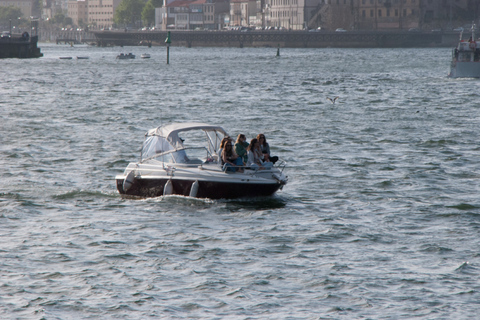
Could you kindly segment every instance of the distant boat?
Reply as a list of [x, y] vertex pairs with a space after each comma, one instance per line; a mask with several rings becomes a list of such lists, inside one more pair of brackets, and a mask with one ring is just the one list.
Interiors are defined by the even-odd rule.
[[143, 53], [141, 56], [142, 59], [146, 59], [151, 58], [151, 55], [147, 53]]
[[89, 57], [87, 56], [78, 56], [75, 58], [80, 59], [89, 59]]
[[65, 57], [59, 57], [59, 59], [70, 60], [73, 58], [71, 57], [63, 56]]
[[134, 55], [131, 53], [126, 54], [122, 53], [116, 56], [118, 57], [115, 58], [120, 59], [135, 59], [135, 55]]
[[475, 25], [472, 25], [471, 31], [471, 35], [468, 41], [462, 39], [463, 34], [463, 30], [460, 31], [460, 38], [458, 46], [453, 50], [452, 54], [452, 58], [449, 77], [456, 78], [480, 78], [480, 39], [475, 40]]

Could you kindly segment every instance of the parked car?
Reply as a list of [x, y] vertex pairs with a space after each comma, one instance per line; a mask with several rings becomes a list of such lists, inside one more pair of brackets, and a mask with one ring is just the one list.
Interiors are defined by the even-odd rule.
[[337, 32], [346, 32], [348, 31], [342, 28], [338, 28], [334, 31]]
[[8, 31], [3, 31], [1, 35], [1, 38], [10, 38], [11, 36], [10, 32]]

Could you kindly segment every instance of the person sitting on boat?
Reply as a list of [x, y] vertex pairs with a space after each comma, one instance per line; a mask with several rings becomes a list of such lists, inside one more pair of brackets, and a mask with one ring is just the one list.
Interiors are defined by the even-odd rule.
[[264, 160], [273, 164], [275, 164], [278, 160], [279, 159], [278, 156], [271, 156], [270, 153], [270, 149], [269, 145], [266, 140], [265, 135], [261, 133], [257, 135], [257, 139], [260, 145], [261, 149], [262, 152], [264, 156]]
[[262, 161], [263, 156], [260, 145], [259, 141], [255, 138], [253, 139], [252, 139], [247, 149], [248, 158], [247, 162], [247, 166], [255, 170], [269, 169], [269, 168], [273, 167], [273, 163], [271, 162], [266, 162]]
[[243, 172], [243, 168], [238, 168], [236, 167], [241, 167], [243, 166], [243, 162], [242, 158], [237, 155], [233, 149], [232, 141], [228, 141], [224, 146], [221, 156], [222, 156], [222, 161], [225, 163], [227, 172], [237, 172], [235, 171]]
[[234, 148], [235, 146], [235, 151], [237, 155], [241, 157], [244, 163], [246, 163], [248, 160], [247, 149], [250, 143], [246, 142], [246, 136], [243, 134], [239, 134], [238, 136]]
[[233, 140], [228, 136], [226, 136], [221, 140], [220, 145], [218, 151], [219, 162], [223, 165], [224, 165], [223, 159], [222, 158], [222, 154], [224, 147], [227, 142], [231, 142]]

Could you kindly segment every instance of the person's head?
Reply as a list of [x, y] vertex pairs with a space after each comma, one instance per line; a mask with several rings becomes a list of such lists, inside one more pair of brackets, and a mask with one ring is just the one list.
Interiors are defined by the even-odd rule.
[[261, 145], [265, 145], [266, 143], [266, 139], [264, 134], [262, 133], [261, 133], [257, 135], [257, 139], [260, 144]]
[[231, 155], [233, 152], [233, 146], [231, 142], [231, 140], [230, 140], [224, 144], [223, 153], [229, 155]]
[[237, 137], [236, 143], [240, 143], [246, 141], [246, 136], [243, 134], [239, 134]]
[[249, 151], [253, 151], [258, 145], [259, 142], [258, 141], [255, 137], [254, 139], [252, 139], [247, 149]]
[[224, 148], [226, 144], [231, 142], [231, 138], [229, 136], [225, 136], [222, 140], [220, 144], [220, 148]]

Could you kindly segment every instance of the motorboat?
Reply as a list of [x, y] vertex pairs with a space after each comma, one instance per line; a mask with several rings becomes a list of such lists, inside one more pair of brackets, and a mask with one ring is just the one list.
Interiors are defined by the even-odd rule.
[[475, 40], [475, 25], [472, 25], [471, 31], [471, 35], [468, 40], [463, 40], [463, 31], [460, 31], [460, 36], [459, 43], [452, 53], [452, 58], [449, 77], [456, 78], [480, 78], [480, 39]]
[[152, 129], [146, 132], [139, 161], [129, 163], [123, 174], [115, 176], [118, 192], [123, 196], [152, 197], [171, 195], [180, 195], [200, 198], [221, 199], [228, 199], [244, 197], [270, 196], [287, 184], [288, 179], [284, 173], [286, 163], [280, 160], [272, 167], [262, 167], [258, 168], [246, 167], [236, 171], [222, 164], [219, 154], [220, 143], [227, 133], [221, 126], [200, 123], [190, 122], [188, 123], [174, 123]]
[[147, 53], [143, 53], [142, 55], [141, 53], [141, 58], [144, 59], [152, 58], [151, 57], [151, 55]]
[[122, 53], [121, 53], [115, 58], [120, 59], [135, 59], [135, 55], [131, 53], [126, 54]]

